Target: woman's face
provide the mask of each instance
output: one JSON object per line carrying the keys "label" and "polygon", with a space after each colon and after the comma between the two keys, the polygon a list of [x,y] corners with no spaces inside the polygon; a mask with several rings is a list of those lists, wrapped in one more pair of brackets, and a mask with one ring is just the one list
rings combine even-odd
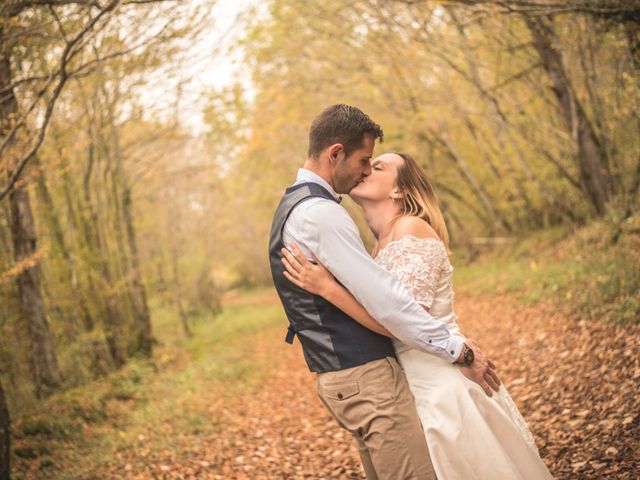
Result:
{"label": "woman's face", "polygon": [[371,163],[371,174],[366,177],[351,190],[349,194],[353,200],[359,203],[362,200],[385,200],[390,198],[397,188],[398,168],[403,165],[404,160],[397,154],[390,153],[377,156]]}

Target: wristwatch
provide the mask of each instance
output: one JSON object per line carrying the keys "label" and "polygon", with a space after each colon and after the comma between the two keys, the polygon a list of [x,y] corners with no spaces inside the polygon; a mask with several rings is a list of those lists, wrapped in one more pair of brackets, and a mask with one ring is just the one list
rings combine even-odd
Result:
{"label": "wristwatch", "polygon": [[473,363],[474,359],[474,353],[472,349],[465,344],[464,346],[463,355],[463,361],[456,361],[455,363],[467,366],[469,366]]}

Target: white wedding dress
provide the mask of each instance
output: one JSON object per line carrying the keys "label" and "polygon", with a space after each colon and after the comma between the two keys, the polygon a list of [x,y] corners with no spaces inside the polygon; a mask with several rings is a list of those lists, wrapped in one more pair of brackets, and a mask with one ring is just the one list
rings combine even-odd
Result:
{"label": "white wedding dress", "polygon": [[[480,386],[466,378],[456,366],[434,355],[411,348],[394,339],[398,359],[404,370],[423,426],[435,471],[439,480],[525,480],[552,479],[551,475],[540,457],[532,435],[525,422],[503,385],[490,399]],[[429,310],[431,315],[446,324],[452,334],[461,335],[453,308],[452,267],[443,243],[434,238],[421,238],[408,235],[390,243],[379,252],[375,259],[378,264],[395,274],[412,293],[416,301]]]}

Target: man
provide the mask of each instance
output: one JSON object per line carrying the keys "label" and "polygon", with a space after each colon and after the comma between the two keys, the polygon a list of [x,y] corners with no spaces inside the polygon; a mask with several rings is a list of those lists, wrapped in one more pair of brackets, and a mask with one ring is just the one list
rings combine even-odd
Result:
{"label": "man", "polygon": [[468,367],[462,372],[482,386],[489,396],[492,388],[498,388],[488,361],[474,344],[451,335],[446,326],[432,317],[414,301],[395,276],[376,264],[364,248],[357,227],[343,207],[337,194],[345,194],[372,172],[370,163],[376,139],[383,139],[383,130],[359,109],[345,105],[334,105],[324,110],[310,126],[308,157],[293,186],[287,189],[274,215],[269,248],[273,280],[290,323],[287,340],[290,344],[297,334],[310,371],[316,372],[319,397],[338,423],[355,437],[368,479],[436,479],[414,401],[389,339],[366,328],[322,298],[300,289],[284,277],[280,249],[295,242],[309,259],[313,253],[369,312],[381,324],[403,343]]}

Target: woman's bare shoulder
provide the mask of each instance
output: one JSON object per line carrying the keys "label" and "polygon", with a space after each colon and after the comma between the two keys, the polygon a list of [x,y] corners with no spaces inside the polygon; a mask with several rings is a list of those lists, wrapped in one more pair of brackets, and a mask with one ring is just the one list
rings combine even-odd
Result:
{"label": "woman's bare shoulder", "polygon": [[420,238],[432,238],[439,239],[438,235],[428,222],[418,217],[414,216],[406,215],[397,220],[393,228],[392,241],[398,240],[407,235],[411,235]]}

